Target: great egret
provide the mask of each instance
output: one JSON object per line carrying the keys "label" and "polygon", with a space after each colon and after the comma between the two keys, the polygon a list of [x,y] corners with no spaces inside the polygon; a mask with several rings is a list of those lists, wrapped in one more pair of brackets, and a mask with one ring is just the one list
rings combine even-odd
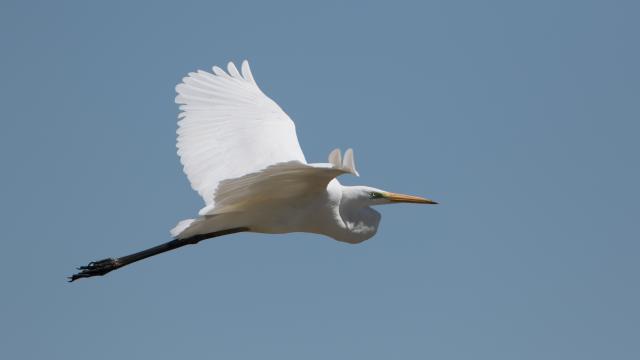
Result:
{"label": "great egret", "polygon": [[358,176],[352,150],[348,149],[342,158],[339,148],[330,153],[328,163],[307,163],[297,139],[294,123],[280,107],[260,90],[245,59],[239,72],[233,62],[228,63],[227,72],[216,66],[212,67],[212,73],[201,71],[189,73],[177,87],[176,103],[180,104],[177,144],[178,154],[191,185],[204,199],[205,207],[200,210],[197,218],[180,221],[170,232],[174,240],[146,250],[123,257],[100,260],[78,268],[79,272],[70,277],[69,281],[104,274],[139,260],[186,245],[210,238],[245,231],[274,234],[278,233],[305,232],[322,234],[343,242],[355,244],[371,238],[377,231],[381,215],[370,206],[399,202],[427,204],[437,203],[425,198],[394,193],[367,186],[342,186],[335,177],[348,173]]}

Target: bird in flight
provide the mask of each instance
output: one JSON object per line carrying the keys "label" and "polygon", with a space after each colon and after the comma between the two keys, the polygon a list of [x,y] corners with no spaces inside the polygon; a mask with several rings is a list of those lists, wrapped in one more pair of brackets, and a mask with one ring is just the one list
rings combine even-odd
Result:
{"label": "bird in flight", "polygon": [[327,163],[307,163],[298,141],[294,123],[284,111],[259,88],[245,59],[240,70],[230,61],[226,71],[214,65],[211,72],[199,71],[190,73],[176,86],[177,96],[175,100],[180,107],[177,135],[178,155],[193,189],[203,198],[205,205],[194,219],[181,220],[170,232],[174,240],[127,256],[96,261],[78,268],[79,272],[69,277],[69,281],[103,275],[137,261],[207,239],[245,231],[272,234],[302,232],[322,234],[342,242],[356,244],[375,236],[381,216],[372,206],[395,203],[438,204],[422,197],[394,193],[367,186],[342,186],[336,178],[344,173],[358,176],[351,148],[342,155],[339,149],[331,151]]}

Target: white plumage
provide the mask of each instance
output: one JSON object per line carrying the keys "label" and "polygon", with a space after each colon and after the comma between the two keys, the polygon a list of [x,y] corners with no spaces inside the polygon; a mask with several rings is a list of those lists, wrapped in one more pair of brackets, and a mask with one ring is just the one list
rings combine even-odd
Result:
{"label": "white plumage", "polygon": [[231,61],[228,65],[229,75],[217,67],[213,67],[214,74],[202,71],[191,73],[176,88],[177,93],[176,102],[180,107],[177,147],[182,164],[192,186],[202,197],[207,205],[213,205],[215,190],[220,181],[238,177],[261,170],[272,164],[294,160],[306,163],[296,135],[294,123],[275,102],[266,96],[258,87],[253,78],[248,62],[244,61],[242,65],[242,76]]}
{"label": "white plumage", "polygon": [[114,259],[110,258],[92,262],[79,268],[80,272],[70,276],[70,281],[104,274],[143,259],[209,238],[245,231],[268,233],[306,232],[324,234],[342,242],[357,243],[370,238],[376,233],[381,215],[370,206],[399,202],[436,204],[430,200],[419,197],[392,193],[365,186],[342,186],[335,177],[348,173],[358,175],[352,150],[348,148],[343,157],[337,148],[331,152],[327,163],[308,164],[299,145],[294,123],[279,106],[258,88],[247,61],[243,61],[241,73],[231,61],[226,71],[214,66],[211,73],[200,71],[189,74],[176,88],[177,94],[176,101],[180,106],[177,148],[184,170],[192,186],[204,200],[205,205],[199,212],[197,218],[180,221],[171,231],[174,240],[136,253]]}
{"label": "white plumage", "polygon": [[[296,135],[295,124],[283,110],[260,90],[245,59],[240,72],[232,62],[228,63],[227,72],[214,66],[211,73],[200,71],[190,73],[176,88],[177,94],[176,101],[180,106],[177,148],[180,158],[192,187],[202,196],[206,206],[199,211],[199,218],[181,221],[171,232],[174,237],[184,238],[234,227],[248,227],[251,231],[273,233],[301,231],[321,233],[345,242],[359,242],[375,235],[380,216],[368,206],[392,202],[387,192],[369,187],[344,187],[334,177],[347,173],[357,175],[352,149],[346,150],[343,159],[338,148],[330,153],[328,163],[307,164]],[[416,196],[412,202],[419,202]]]}

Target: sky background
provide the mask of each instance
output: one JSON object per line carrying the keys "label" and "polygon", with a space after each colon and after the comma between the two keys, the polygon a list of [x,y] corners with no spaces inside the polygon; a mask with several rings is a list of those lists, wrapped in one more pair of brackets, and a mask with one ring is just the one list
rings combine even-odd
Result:
{"label": "sky background", "polygon": [[[360,2],[181,2],[3,1],[0,8],[0,101],[3,111],[0,134],[2,246],[0,253],[0,358],[7,359],[511,359],[640,359],[640,165],[640,89],[639,2],[633,1],[488,1]],[[440,206],[384,206],[380,230],[373,239],[356,246],[309,234],[268,235],[240,234],[213,240],[140,262],[102,277],[67,284],[64,278],[89,261],[131,253],[170,240],[168,231],[180,219],[192,217],[203,204],[186,180],[175,152],[176,107],[174,87],[187,72],[248,58],[259,85],[296,121],[300,141],[308,160],[323,163],[331,149],[354,147],[360,178],[344,177],[340,181],[430,197],[441,202]]]}

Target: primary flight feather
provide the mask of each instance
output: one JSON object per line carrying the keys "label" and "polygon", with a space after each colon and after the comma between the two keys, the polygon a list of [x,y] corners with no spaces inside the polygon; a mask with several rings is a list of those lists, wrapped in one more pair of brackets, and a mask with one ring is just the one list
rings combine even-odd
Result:
{"label": "primary flight feather", "polygon": [[195,218],[181,221],[170,231],[175,240],[128,256],[104,259],[79,268],[80,272],[72,276],[70,280],[104,274],[133,262],[189,244],[213,237],[244,231],[267,233],[307,232],[322,234],[343,242],[360,243],[376,234],[381,215],[370,206],[399,202],[433,204],[437,202],[420,197],[393,193],[366,186],[342,186],[335,177],[348,173],[358,176],[352,150],[348,148],[343,157],[337,148],[331,152],[327,163],[307,163],[298,141],[294,123],[280,107],[260,90],[245,59],[240,70],[230,61],[226,71],[214,65],[212,73],[201,71],[189,73],[177,87],[176,103],[180,104],[177,138],[178,155],[193,189],[203,198],[205,205]]}

